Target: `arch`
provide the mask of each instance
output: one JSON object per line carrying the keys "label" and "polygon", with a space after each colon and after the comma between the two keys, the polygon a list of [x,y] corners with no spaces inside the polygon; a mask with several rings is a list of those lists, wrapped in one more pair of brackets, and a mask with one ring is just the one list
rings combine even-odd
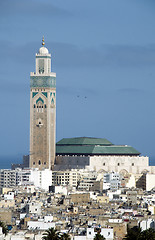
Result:
{"label": "arch", "polygon": [[107,173],[107,171],[103,169],[101,169],[97,172],[100,173]]}
{"label": "arch", "polygon": [[144,169],[141,171],[141,174],[147,174],[149,171],[150,170]]}
{"label": "arch", "polygon": [[128,177],[129,176],[129,172],[125,169],[122,169],[119,173],[124,177]]}
{"label": "arch", "polygon": [[40,100],[44,105],[44,100],[40,97],[36,100],[36,105]]}

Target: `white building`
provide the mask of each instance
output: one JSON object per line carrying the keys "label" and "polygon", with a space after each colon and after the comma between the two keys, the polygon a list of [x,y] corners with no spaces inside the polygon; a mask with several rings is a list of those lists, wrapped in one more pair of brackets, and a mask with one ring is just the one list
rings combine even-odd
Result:
{"label": "white building", "polygon": [[31,169],[30,182],[34,183],[34,186],[45,190],[48,191],[49,191],[49,186],[53,185],[52,184],[52,171],[48,169],[41,170],[35,169]]}
{"label": "white building", "polygon": [[105,173],[103,179],[103,188],[104,190],[108,189],[112,190],[116,190],[120,187],[121,181],[121,177],[119,173],[115,172],[110,172],[112,173]]}
{"label": "white building", "polygon": [[52,227],[53,228],[55,228],[55,222],[49,222],[41,221],[37,220],[39,221],[28,221],[27,223],[27,227],[29,230],[33,230],[37,229],[38,230],[47,230]]}
{"label": "white building", "polygon": [[94,238],[98,231],[100,232],[100,234],[104,236],[106,240],[113,240],[113,229],[111,228],[100,228],[100,229],[97,227],[90,227],[92,228],[87,228],[87,239],[91,240],[94,239]]}
{"label": "white building", "polygon": [[[21,169],[17,168],[14,170],[8,170],[10,169],[4,170],[0,170],[0,186],[1,188],[6,187],[11,187],[29,185],[33,185],[37,188],[40,188],[46,191],[48,191],[50,186],[52,185],[52,170],[46,169],[42,170],[34,169]],[[33,189],[29,189],[30,191]]]}
{"label": "white building", "polygon": [[0,172],[0,186],[1,188],[5,187],[7,188],[11,188],[17,185],[17,181],[16,183],[17,177],[17,171],[15,170],[5,169],[1,169]]}
{"label": "white building", "polygon": [[14,200],[14,192],[10,192],[10,191],[6,194],[4,194],[4,200]]}
{"label": "white building", "polygon": [[75,187],[77,186],[77,184],[79,177],[79,171],[77,170],[73,169],[71,170],[57,171],[53,171],[52,174],[52,185],[54,186],[59,185],[63,186],[61,185],[69,185]]}
{"label": "white building", "polygon": [[60,186],[52,186],[51,188],[51,192],[52,192],[56,194],[60,194],[67,195],[68,191],[68,186],[66,185],[67,186],[62,185]]}
{"label": "white building", "polygon": [[39,215],[41,215],[41,203],[39,202],[31,202],[27,204],[26,203],[25,210],[26,208],[26,213],[34,214]]}
{"label": "white building", "polygon": [[89,191],[92,187],[94,184],[95,181],[96,183],[97,176],[97,172],[93,171],[91,171],[80,169],[79,172],[80,173],[80,177],[78,187],[79,190],[87,190]]}
{"label": "white building", "polygon": [[4,240],[5,234],[3,234],[2,229],[2,227],[0,227],[0,240]]}
{"label": "white building", "polygon": [[139,225],[142,230],[143,231],[148,229],[151,228],[155,230],[155,220],[150,218],[151,219],[147,219],[140,221]]}

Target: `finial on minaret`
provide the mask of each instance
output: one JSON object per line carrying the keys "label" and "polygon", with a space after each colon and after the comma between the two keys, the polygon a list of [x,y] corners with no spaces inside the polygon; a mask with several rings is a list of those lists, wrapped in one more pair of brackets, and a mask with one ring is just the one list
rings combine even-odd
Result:
{"label": "finial on minaret", "polygon": [[42,42],[42,46],[46,45],[45,44],[44,40],[44,36],[43,35]]}

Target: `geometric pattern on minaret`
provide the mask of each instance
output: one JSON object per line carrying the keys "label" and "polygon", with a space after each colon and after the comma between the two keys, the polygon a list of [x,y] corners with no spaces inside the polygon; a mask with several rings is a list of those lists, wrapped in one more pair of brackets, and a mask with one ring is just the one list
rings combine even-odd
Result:
{"label": "geometric pattern on minaret", "polygon": [[30,168],[38,168],[39,170],[46,169],[52,169],[54,165],[55,157],[55,150],[56,128],[56,73],[51,72],[51,55],[48,50],[45,46],[44,38],[43,36],[42,45],[39,51],[36,55],[36,71],[31,73],[30,74],[30,89],[31,87],[30,94]]}

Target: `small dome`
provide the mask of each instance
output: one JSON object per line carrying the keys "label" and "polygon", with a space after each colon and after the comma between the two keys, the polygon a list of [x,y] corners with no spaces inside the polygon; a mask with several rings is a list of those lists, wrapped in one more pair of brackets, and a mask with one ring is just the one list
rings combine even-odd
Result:
{"label": "small dome", "polygon": [[49,52],[47,48],[43,46],[43,48],[42,46],[39,50],[39,54],[48,54]]}

